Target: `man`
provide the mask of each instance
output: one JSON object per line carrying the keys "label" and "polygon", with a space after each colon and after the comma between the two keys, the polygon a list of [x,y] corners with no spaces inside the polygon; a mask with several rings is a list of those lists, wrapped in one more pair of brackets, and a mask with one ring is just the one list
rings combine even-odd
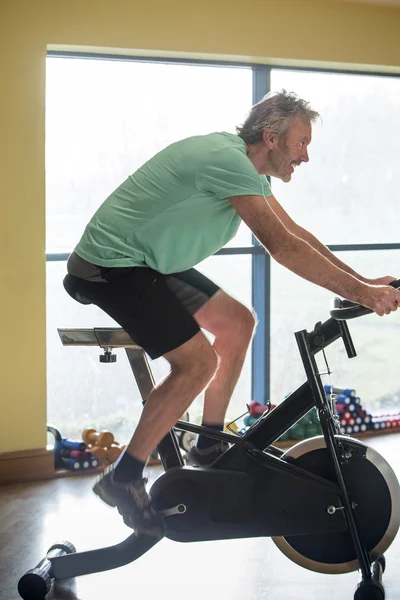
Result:
{"label": "man", "polygon": [[[227,406],[240,374],[255,327],[255,319],[252,313],[192,267],[224,246],[234,236],[242,219],[274,259],[298,275],[337,294],[368,307],[380,315],[396,310],[400,299],[400,292],[387,285],[394,277],[368,280],[343,263],[312,235],[292,221],[272,194],[266,174],[289,182],[295,169],[308,159],[308,147],[311,142],[312,123],[320,116],[296,95],[283,92],[267,96],[252,108],[243,126],[237,128],[237,134],[221,133],[192,137],[173,144],[157,154],[134,173],[105,200],[88,224],[68,263],[68,272],[75,288],[119,323],[152,358],[162,356],[170,363],[170,374],[151,392],[131,441],[121,459],[101,476],[93,490],[110,506],[116,506],[127,524],[138,533],[160,535],[162,523],[152,506],[146,491],[143,470],[149,455],[198,395],[205,389],[203,424],[222,431]],[[189,454],[189,464],[210,465],[227,446],[200,435],[197,444]],[[212,346],[200,328],[216,336]]]}

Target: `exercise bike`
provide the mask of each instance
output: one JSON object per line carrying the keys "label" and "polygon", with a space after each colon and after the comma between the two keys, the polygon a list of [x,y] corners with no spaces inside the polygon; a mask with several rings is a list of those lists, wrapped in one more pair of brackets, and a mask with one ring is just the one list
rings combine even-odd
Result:
{"label": "exercise bike", "polygon": [[[385,563],[384,554],[394,540],[400,526],[400,485],[390,465],[374,450],[359,440],[341,434],[334,396],[327,398],[314,356],[341,338],[349,358],[357,356],[346,321],[373,312],[353,302],[333,298],[329,319],[316,324],[312,331],[302,330],[294,333],[307,380],[272,411],[267,412],[241,436],[220,432],[180,420],[159,444],[158,451],[164,470],[149,490],[152,500],[164,520],[164,537],[181,542],[259,537],[270,537],[285,555],[300,566],[319,573],[339,574],[359,570],[361,577],[353,600],[383,600],[385,596],[382,580]],[[54,581],[117,568],[139,558],[162,538],[132,534],[120,544],[79,553],[69,541],[53,544],[43,560],[19,580],[18,590],[23,600],[43,600]],[[61,340],[64,346],[97,346],[104,350],[99,360],[106,363],[116,361],[112,349],[124,347],[144,403],[155,384],[145,352],[121,328],[95,328],[91,329],[58,329]],[[229,442],[230,448],[208,468],[186,467],[174,433],[178,429]],[[273,445],[283,433],[316,406],[323,435],[302,441],[285,451]],[[73,298],[84,304],[90,303],[74,290],[67,276],[64,285]],[[400,279],[391,285],[400,289]]]}

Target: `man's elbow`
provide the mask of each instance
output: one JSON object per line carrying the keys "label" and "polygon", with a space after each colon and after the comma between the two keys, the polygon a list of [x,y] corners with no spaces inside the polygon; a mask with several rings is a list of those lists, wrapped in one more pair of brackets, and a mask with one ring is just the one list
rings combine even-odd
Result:
{"label": "man's elbow", "polygon": [[272,250],[268,250],[269,253],[272,259],[273,259],[280,264],[283,265],[286,263],[286,258],[288,255],[288,251],[286,247],[282,246],[278,247],[280,248],[275,248]]}
{"label": "man's elbow", "polygon": [[281,264],[285,262],[286,258],[294,249],[295,241],[295,237],[289,231],[285,230],[280,236],[275,239],[267,241],[268,243],[265,247],[272,258]]}

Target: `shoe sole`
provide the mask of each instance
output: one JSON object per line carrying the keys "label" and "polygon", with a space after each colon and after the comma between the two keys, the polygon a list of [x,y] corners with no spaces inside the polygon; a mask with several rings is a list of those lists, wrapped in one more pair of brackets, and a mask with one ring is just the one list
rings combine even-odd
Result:
{"label": "shoe sole", "polygon": [[93,488],[93,492],[103,501],[109,506],[113,508],[117,508],[117,503],[109,496],[105,492],[105,491],[99,484],[95,484]]}
{"label": "shoe sole", "polygon": [[[162,538],[164,535],[164,529],[163,524],[153,526],[148,528],[144,527],[134,528],[129,518],[124,516],[118,508],[118,510],[123,519],[124,523],[130,528],[135,530],[136,535],[147,535],[153,537]],[[103,488],[99,484],[95,484],[93,488],[93,492],[103,501],[109,506],[113,508],[117,508],[117,503],[109,497]]]}
{"label": "shoe sole", "polygon": [[199,460],[185,458],[187,466],[200,467],[209,467],[213,465],[222,455],[222,452],[220,455],[212,459],[211,461],[207,462],[202,462]]}

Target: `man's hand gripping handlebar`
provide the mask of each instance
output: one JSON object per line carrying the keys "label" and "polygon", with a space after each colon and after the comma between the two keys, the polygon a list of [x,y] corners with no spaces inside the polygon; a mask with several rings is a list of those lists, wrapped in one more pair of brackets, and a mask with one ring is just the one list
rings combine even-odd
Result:
{"label": "man's hand gripping handlebar", "polygon": [[367,285],[366,290],[360,303],[357,303],[336,297],[331,300],[330,315],[337,320],[346,320],[356,318],[374,312],[380,316],[394,312],[400,305],[400,280],[396,280],[387,285]]}

